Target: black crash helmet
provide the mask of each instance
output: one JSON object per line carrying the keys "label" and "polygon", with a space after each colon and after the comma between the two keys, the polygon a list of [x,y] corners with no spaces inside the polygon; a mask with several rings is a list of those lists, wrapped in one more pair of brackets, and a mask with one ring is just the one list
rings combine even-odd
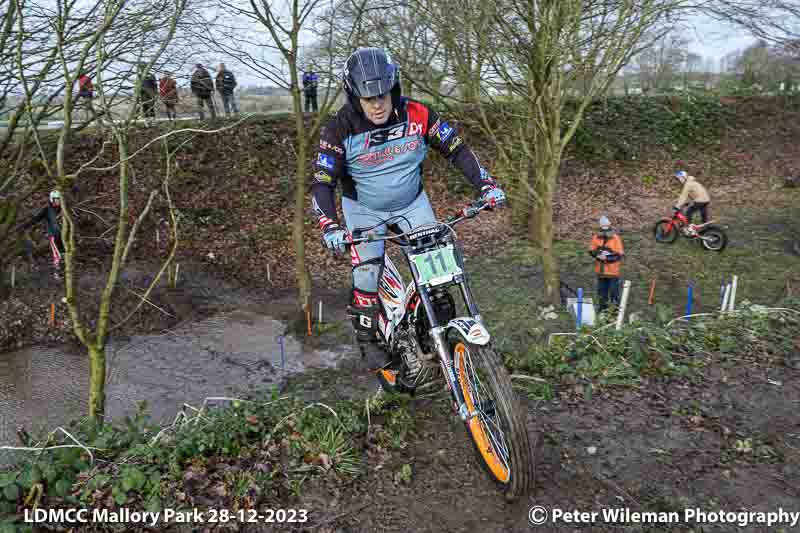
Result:
{"label": "black crash helmet", "polygon": [[363,113],[360,105],[359,98],[370,98],[391,91],[393,106],[395,110],[399,107],[401,94],[400,77],[400,67],[392,61],[388,53],[382,48],[358,48],[346,61],[344,73],[344,87],[350,101],[354,108]]}

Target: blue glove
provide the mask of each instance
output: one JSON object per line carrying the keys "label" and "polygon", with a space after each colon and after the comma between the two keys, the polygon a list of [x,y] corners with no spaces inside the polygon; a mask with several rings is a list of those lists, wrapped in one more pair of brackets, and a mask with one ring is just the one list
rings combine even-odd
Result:
{"label": "blue glove", "polygon": [[494,185],[484,185],[481,189],[481,199],[486,202],[489,203],[492,208],[504,205],[506,198],[505,193],[498,187]]}
{"label": "blue glove", "polygon": [[345,252],[346,248],[345,248],[347,232],[337,224],[331,223],[324,228],[323,241],[325,245],[335,256]]}

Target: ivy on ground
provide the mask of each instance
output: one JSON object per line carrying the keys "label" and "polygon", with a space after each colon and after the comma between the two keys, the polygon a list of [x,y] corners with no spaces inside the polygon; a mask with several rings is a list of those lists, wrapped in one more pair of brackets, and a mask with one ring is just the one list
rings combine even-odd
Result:
{"label": "ivy on ground", "polygon": [[385,461],[393,449],[402,448],[416,428],[403,403],[408,399],[396,396],[378,396],[365,400],[306,404],[296,397],[272,395],[268,398],[234,401],[225,406],[204,410],[163,429],[150,422],[144,401],[135,417],[126,417],[122,424],[107,423],[101,426],[84,419],[70,423],[66,432],[56,431],[24,443],[36,449],[76,444],[67,432],[84,447],[50,449],[29,455],[11,469],[0,473],[0,532],[27,530],[22,522],[25,509],[91,508],[144,510],[154,512],[169,507],[179,511],[207,507],[246,510],[299,497],[304,483],[314,476],[324,476],[335,482],[345,482],[363,473],[369,455],[372,460]]}

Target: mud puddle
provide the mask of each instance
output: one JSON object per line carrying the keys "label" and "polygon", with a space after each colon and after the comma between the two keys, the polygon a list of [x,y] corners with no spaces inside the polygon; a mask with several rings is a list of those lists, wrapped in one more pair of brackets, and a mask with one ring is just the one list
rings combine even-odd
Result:
{"label": "mud puddle", "polygon": [[[184,403],[199,407],[205,398],[213,396],[232,396],[281,384],[284,377],[314,369],[333,368],[353,351],[351,346],[342,345],[333,350],[307,349],[294,337],[286,333],[286,323],[256,312],[238,310],[218,314],[162,334],[135,336],[123,343],[108,343],[107,352],[106,413],[114,419],[136,414],[137,402],[147,400],[147,410],[153,421],[162,424],[170,424]],[[17,445],[16,428],[23,425],[27,430],[52,429],[87,411],[89,364],[86,353],[61,347],[33,347],[0,355],[0,445]],[[13,451],[0,456],[0,462],[8,461]]]}

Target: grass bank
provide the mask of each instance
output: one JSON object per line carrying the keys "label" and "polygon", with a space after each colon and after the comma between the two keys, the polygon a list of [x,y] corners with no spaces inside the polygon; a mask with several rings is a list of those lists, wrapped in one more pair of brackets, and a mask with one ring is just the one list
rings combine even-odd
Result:
{"label": "grass bank", "polygon": [[[773,348],[785,356],[800,355],[798,323],[785,315],[762,323],[760,315],[745,312],[742,316],[680,323],[678,329],[665,325],[686,313],[690,283],[693,289],[692,313],[713,313],[719,310],[721,285],[738,276],[737,308],[747,309],[750,305],[798,307],[800,292],[800,258],[792,253],[791,246],[800,218],[800,191],[780,190],[749,197],[747,202],[730,202],[715,208],[715,217],[728,224],[729,246],[721,253],[707,252],[697,244],[681,238],[673,244],[656,244],[649,227],[622,234],[626,255],[622,278],[632,282],[626,316],[635,318],[618,334],[610,327],[597,331],[615,319],[616,308],[600,317],[596,328],[589,328],[591,335],[573,343],[574,338],[556,336],[550,349],[547,342],[552,333],[575,332],[575,320],[563,306],[551,310],[555,313],[546,319],[548,306],[542,299],[541,271],[536,250],[524,241],[511,241],[491,255],[476,256],[470,268],[475,292],[485,319],[508,363],[515,370],[547,379],[539,391],[546,395],[552,385],[579,375],[585,380],[617,384],[651,374],[682,372],[693,364],[692,354],[736,350],[769,353]],[[597,302],[592,260],[587,253],[589,234],[586,242],[558,241],[556,251],[563,281],[572,288],[584,288],[584,294]],[[648,300],[652,281],[656,281],[653,305]],[[767,338],[770,350],[757,344]],[[642,337],[642,324],[647,324],[648,334]],[[673,356],[685,362],[674,365]]]}
{"label": "grass bank", "polygon": [[[122,508],[139,511],[158,512],[168,508],[181,512],[196,509],[208,515],[210,509],[226,509],[233,513],[282,506],[298,501],[310,482],[321,479],[333,484],[345,484],[384,462],[391,452],[405,446],[414,433],[414,422],[404,407],[407,398],[385,396],[378,398],[307,403],[290,392],[225,402],[221,406],[183,411],[172,426],[161,428],[150,423],[143,406],[138,415],[100,428],[85,420],[74,421],[62,431],[30,437],[24,445],[43,450],[26,453],[25,459],[12,469],[0,473],[0,533],[33,530],[22,522],[24,509],[95,508],[116,511]],[[131,531],[131,524],[105,524],[105,531]],[[326,517],[310,515],[304,526],[311,527]]]}

